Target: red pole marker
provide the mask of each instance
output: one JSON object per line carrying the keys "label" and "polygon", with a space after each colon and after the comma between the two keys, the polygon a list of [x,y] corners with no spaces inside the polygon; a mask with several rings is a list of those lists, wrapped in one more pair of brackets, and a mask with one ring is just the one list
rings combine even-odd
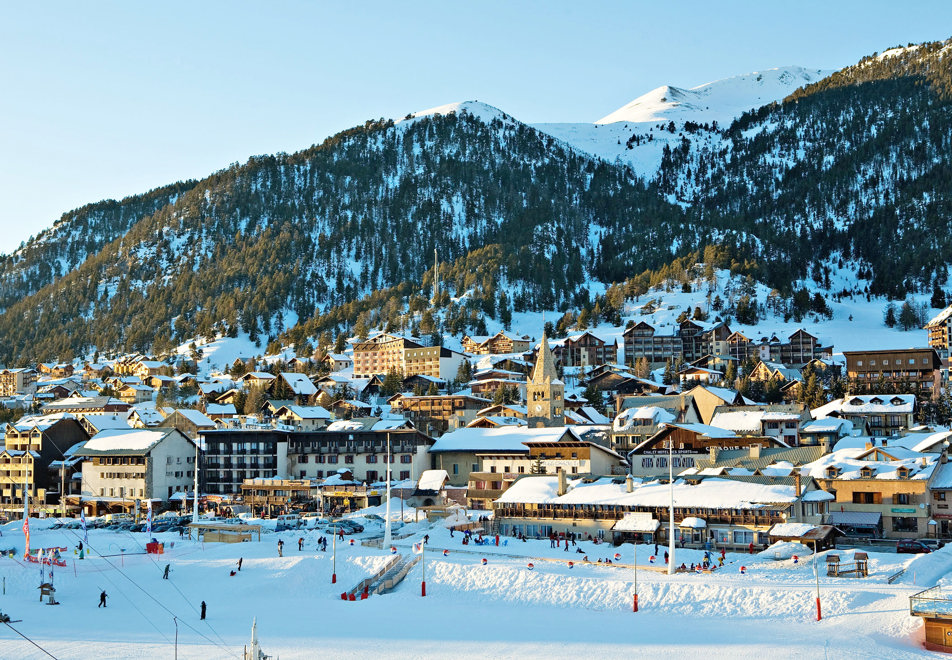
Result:
{"label": "red pole marker", "polygon": [[332,584],[336,584],[336,573],[335,573],[333,574],[332,575]]}
{"label": "red pole marker", "polygon": [[817,621],[819,621],[822,619],[821,612],[821,608],[820,599],[818,596],[816,599]]}
{"label": "red pole marker", "polygon": [[426,595],[426,582],[422,580],[421,585],[421,597],[425,597]]}
{"label": "red pole marker", "polygon": [[638,594],[636,593],[633,598],[633,612],[638,612]]}

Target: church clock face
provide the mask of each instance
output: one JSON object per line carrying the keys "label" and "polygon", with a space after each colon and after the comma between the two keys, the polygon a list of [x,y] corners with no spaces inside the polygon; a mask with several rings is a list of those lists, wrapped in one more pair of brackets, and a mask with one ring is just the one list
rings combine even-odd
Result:
{"label": "church clock face", "polygon": [[542,410],[542,405],[540,404],[536,404],[535,407],[535,411],[537,412],[541,412]]}

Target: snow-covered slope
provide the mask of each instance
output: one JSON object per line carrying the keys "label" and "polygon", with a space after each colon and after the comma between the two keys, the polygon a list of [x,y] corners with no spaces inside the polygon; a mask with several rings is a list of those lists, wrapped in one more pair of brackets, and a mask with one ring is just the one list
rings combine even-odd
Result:
{"label": "snow-covered slope", "polygon": [[689,89],[667,85],[654,89],[595,122],[597,124],[610,124],[620,122],[631,122],[636,123],[665,121],[707,123],[716,121],[724,127],[744,112],[784,98],[796,89],[824,78],[833,72],[796,66],[786,66],[736,76],[708,83]]}

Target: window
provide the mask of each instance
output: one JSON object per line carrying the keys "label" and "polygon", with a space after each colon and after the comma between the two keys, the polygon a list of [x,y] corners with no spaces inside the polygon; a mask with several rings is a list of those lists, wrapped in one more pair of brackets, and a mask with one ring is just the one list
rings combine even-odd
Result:
{"label": "window", "polygon": [[910,495],[907,493],[896,493],[893,498],[893,504],[901,504],[908,505],[910,502]]}
{"label": "window", "polygon": [[402,480],[406,480],[410,478],[410,471],[406,470],[404,470],[400,472],[400,479]]}
{"label": "window", "polygon": [[458,475],[459,473],[459,468],[458,464],[453,464],[452,468],[452,472],[454,475]]}
{"label": "window", "polygon": [[328,455],[327,458],[327,463],[332,464],[337,464],[338,462],[338,457],[335,453],[334,455]]}
{"label": "window", "polygon": [[374,482],[378,480],[378,473],[374,470],[368,470],[366,473],[366,480],[369,482]]}
{"label": "window", "polygon": [[353,464],[354,462],[354,456],[352,455],[346,455],[345,454],[344,459],[345,464]]}
{"label": "window", "polygon": [[887,366],[889,365],[889,361],[888,359],[884,359],[883,362],[883,366]]}
{"label": "window", "polygon": [[308,455],[300,455],[299,459],[299,463],[305,464],[308,463]]}
{"label": "window", "polygon": [[945,501],[946,499],[946,492],[944,491],[939,491],[934,493],[935,499],[941,501]]}
{"label": "window", "polygon": [[855,492],[852,494],[853,498],[853,503],[864,504],[881,504],[882,502],[881,493],[877,492]]}
{"label": "window", "polygon": [[870,360],[870,366],[875,366],[876,364],[876,360]]}
{"label": "window", "polygon": [[863,366],[863,361],[861,360],[857,360],[857,366],[859,367]]}
{"label": "window", "polygon": [[908,364],[911,365],[915,365],[915,358],[909,358],[908,360]]}
{"label": "window", "polygon": [[366,463],[370,464],[377,463],[377,456],[374,454],[370,454],[366,456]]}
{"label": "window", "polygon": [[475,464],[471,464],[471,471],[473,472],[477,472],[478,470],[478,464],[474,463]]}
{"label": "window", "polygon": [[918,532],[918,519],[914,517],[892,517],[892,530],[898,532]]}
{"label": "window", "polygon": [[404,464],[408,464],[412,462],[412,455],[408,454],[404,454],[399,458],[402,458],[400,462]]}

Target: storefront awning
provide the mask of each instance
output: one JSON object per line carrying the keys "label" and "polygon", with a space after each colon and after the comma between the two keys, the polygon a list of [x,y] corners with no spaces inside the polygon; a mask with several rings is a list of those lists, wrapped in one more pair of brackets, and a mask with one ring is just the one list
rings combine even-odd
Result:
{"label": "storefront awning", "polygon": [[839,512],[832,512],[829,517],[829,524],[834,525],[840,525],[856,527],[878,527],[881,522],[882,514],[878,512],[868,512],[843,511]]}

